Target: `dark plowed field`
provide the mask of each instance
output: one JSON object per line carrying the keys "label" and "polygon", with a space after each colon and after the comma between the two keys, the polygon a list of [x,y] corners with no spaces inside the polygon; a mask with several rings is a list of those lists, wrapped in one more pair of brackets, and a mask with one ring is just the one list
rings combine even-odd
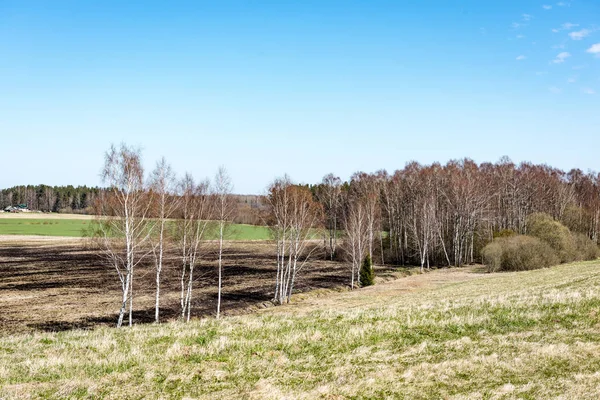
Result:
{"label": "dark plowed field", "polygon": [[[120,298],[120,286],[116,271],[104,263],[97,252],[81,243],[53,241],[21,244],[17,241],[0,243],[0,333],[9,333],[29,331],[57,331],[78,328],[90,328],[100,325],[111,325],[116,322]],[[247,313],[268,305],[272,297],[276,270],[273,245],[263,242],[230,242],[224,256],[224,271],[222,312],[226,315]],[[321,261],[322,257],[317,256],[305,266],[295,285],[295,293],[324,288],[342,287],[349,284],[349,271],[346,265],[338,262]],[[216,306],[216,294],[217,272],[214,254],[208,249],[203,264],[196,268],[192,316],[198,318],[214,315]],[[148,264],[136,268],[134,279],[134,323],[152,323],[154,316],[154,303],[155,277],[152,265]],[[180,267],[172,253],[170,259],[164,269],[162,282],[161,317],[163,321],[176,319],[179,315]],[[387,273],[381,269],[380,274]]]}

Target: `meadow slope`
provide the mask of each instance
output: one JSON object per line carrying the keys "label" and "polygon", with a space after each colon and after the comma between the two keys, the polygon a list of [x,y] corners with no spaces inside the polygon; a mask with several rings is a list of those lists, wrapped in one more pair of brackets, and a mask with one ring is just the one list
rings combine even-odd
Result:
{"label": "meadow slope", "polygon": [[441,270],[388,282],[358,291],[323,295],[318,293],[307,294],[292,305],[265,310],[257,314],[226,318],[220,321],[205,319],[187,325],[176,323],[155,326],[149,325],[120,330],[102,328],[94,330],[13,335],[0,338],[0,398],[216,398],[279,399],[410,398],[493,399],[600,398],[600,263],[587,262],[528,272],[496,274],[483,274],[472,269]]}

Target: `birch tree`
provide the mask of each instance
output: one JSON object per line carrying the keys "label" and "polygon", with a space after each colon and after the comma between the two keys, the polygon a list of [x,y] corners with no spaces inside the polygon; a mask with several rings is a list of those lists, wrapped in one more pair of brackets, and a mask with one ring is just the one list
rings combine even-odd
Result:
{"label": "birch tree", "polygon": [[221,166],[218,171],[215,177],[213,194],[214,198],[214,207],[216,220],[218,224],[218,288],[216,318],[219,319],[220,316],[222,291],[222,274],[223,270],[222,261],[224,241],[224,237],[228,226],[235,212],[235,203],[232,198],[233,186],[229,175],[225,167]]}
{"label": "birch tree", "polygon": [[171,167],[163,157],[157,164],[151,176],[150,188],[154,204],[156,219],[155,225],[156,234],[152,246],[155,268],[155,282],[156,286],[155,299],[155,322],[159,323],[161,284],[161,276],[166,244],[166,229],[168,221],[173,215],[179,206],[179,196],[176,195],[176,177]]}
{"label": "birch tree", "polygon": [[135,267],[149,254],[146,245],[150,236],[151,225],[147,224],[147,219],[150,208],[150,201],[144,186],[144,170],[142,166],[140,150],[121,144],[119,148],[112,146],[105,154],[105,163],[102,172],[102,181],[109,189],[102,194],[97,212],[99,217],[97,221],[100,245],[105,258],[116,271],[120,282],[122,295],[117,325],[117,329],[122,326],[125,313],[129,311],[129,326],[133,325],[133,284]]}
{"label": "birch tree", "polygon": [[270,215],[269,223],[276,245],[277,268],[274,300],[280,304],[289,303],[292,295],[296,278],[307,263],[317,246],[309,246],[313,235],[312,230],[320,225],[322,214],[322,208],[313,198],[312,194],[307,187],[294,185],[289,178],[286,176],[274,181],[269,188],[267,197]]}
{"label": "birch tree", "polygon": [[414,246],[417,251],[420,264],[420,269],[423,273],[425,263],[429,266],[429,254],[431,250],[430,246],[432,241],[433,235],[435,211],[435,204],[433,178],[434,167],[424,168],[420,165],[416,163],[411,163],[406,167],[407,173],[406,189],[408,194],[412,200],[408,210],[407,221],[409,230],[412,234],[411,238]]}
{"label": "birch tree", "polygon": [[350,263],[351,275],[351,290],[356,286],[360,286],[360,268],[362,260],[368,252],[369,232],[368,207],[364,199],[355,190],[347,195],[347,199],[343,214],[343,224],[345,232],[343,245],[344,245],[346,257]]}
{"label": "birch tree", "polygon": [[323,177],[321,184],[317,188],[316,194],[319,200],[324,207],[325,218],[328,231],[328,244],[327,249],[329,254],[329,258],[333,260],[335,256],[337,244],[337,235],[341,202],[341,179],[330,173]]}
{"label": "birch tree", "polygon": [[379,229],[380,223],[380,197],[381,199],[380,186],[376,176],[367,174],[363,172],[357,172],[352,176],[350,185],[357,194],[360,197],[366,213],[367,223],[368,241],[367,248],[372,261],[373,259],[373,247],[375,243],[376,233]]}
{"label": "birch tree", "polygon": [[191,314],[194,276],[195,269],[204,254],[205,241],[209,228],[212,211],[208,180],[196,184],[193,177],[187,173],[180,182],[181,214],[177,224],[178,226],[179,249],[181,260],[180,293],[181,319],[189,323]]}

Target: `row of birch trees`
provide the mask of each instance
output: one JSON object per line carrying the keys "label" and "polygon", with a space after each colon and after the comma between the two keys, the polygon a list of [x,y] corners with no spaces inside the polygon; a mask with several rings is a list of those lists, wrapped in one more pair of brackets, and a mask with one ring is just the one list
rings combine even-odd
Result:
{"label": "row of birch trees", "polygon": [[[221,166],[212,182],[205,180],[197,182],[188,172],[179,180],[164,158],[157,163],[155,168],[147,177],[144,170],[140,150],[123,145],[113,146],[106,152],[102,178],[105,187],[95,206],[97,216],[93,236],[105,260],[117,273],[121,290],[121,302],[116,326],[121,328],[127,316],[129,327],[133,324],[134,298],[134,281],[139,265],[153,263],[155,274],[155,323],[160,322],[161,278],[165,265],[178,265],[180,289],[180,320],[189,321],[192,315],[194,286],[198,266],[216,246],[217,274],[217,292],[216,317],[220,318],[223,280],[223,252],[228,229],[236,211],[236,203],[232,195],[233,186],[227,171]],[[290,301],[296,280],[311,258],[313,252],[320,249],[317,243],[323,217],[322,208],[308,187],[294,184],[288,176],[276,180],[268,187],[262,219],[270,228],[275,249],[276,269],[273,301],[279,305]]]}
{"label": "row of birch trees", "polygon": [[212,184],[207,180],[197,182],[188,172],[179,180],[164,158],[157,163],[155,169],[146,177],[139,149],[124,145],[112,146],[105,156],[105,162],[101,177],[107,189],[102,192],[95,206],[97,217],[93,234],[105,260],[117,273],[122,294],[117,327],[121,327],[127,315],[130,327],[133,322],[135,272],[142,263],[153,262],[155,274],[155,322],[160,322],[161,278],[167,258],[175,254],[175,260],[168,260],[180,266],[180,315],[182,320],[189,321],[191,317],[195,272],[202,258],[206,257],[215,236],[217,244],[217,257],[218,291],[216,313],[218,319],[221,311],[223,240],[235,210],[231,195],[233,186],[225,168],[220,167]]}

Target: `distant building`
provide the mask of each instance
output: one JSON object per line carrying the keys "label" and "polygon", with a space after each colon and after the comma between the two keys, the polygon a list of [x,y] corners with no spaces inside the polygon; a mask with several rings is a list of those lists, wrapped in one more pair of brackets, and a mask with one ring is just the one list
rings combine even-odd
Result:
{"label": "distant building", "polygon": [[4,212],[15,213],[24,212],[28,212],[30,211],[27,206],[27,204],[18,204],[20,205],[13,206],[9,206],[4,209]]}

